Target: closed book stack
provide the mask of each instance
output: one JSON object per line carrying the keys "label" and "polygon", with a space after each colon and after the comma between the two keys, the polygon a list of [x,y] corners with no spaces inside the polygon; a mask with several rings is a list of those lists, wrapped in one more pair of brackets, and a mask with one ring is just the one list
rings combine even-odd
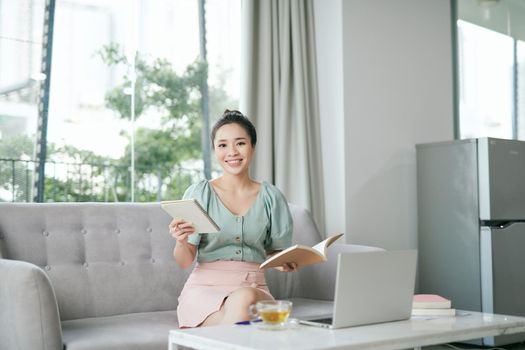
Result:
{"label": "closed book stack", "polygon": [[450,306],[452,306],[450,300],[438,295],[432,294],[416,294],[413,298],[412,316],[455,316],[456,310]]}

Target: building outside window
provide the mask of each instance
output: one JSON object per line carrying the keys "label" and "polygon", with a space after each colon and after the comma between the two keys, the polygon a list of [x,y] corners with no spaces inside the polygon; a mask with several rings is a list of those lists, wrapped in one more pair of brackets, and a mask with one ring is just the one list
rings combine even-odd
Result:
{"label": "building outside window", "polygon": [[[207,81],[207,102],[211,124],[225,108],[237,108],[239,95],[240,37],[240,0],[208,0],[200,10],[198,0],[128,1],[56,0],[55,9],[47,142],[47,154],[44,201],[150,201],[179,198],[189,183],[204,177],[202,142],[202,80]],[[45,0],[0,0],[0,139],[0,201],[30,201],[33,197],[33,190],[38,92]],[[205,14],[205,32],[200,31],[199,16]],[[205,61],[200,43],[204,37],[206,41]]]}

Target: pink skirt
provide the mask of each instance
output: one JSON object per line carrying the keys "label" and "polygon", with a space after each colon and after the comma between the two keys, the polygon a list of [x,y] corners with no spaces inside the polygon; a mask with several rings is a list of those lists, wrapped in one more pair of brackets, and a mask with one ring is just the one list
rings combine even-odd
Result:
{"label": "pink skirt", "polygon": [[255,263],[235,261],[214,261],[216,262],[198,263],[190,275],[178,299],[177,316],[178,314],[179,327],[196,327],[202,323],[210,314],[219,311],[225,298],[234,291],[242,287],[250,287],[255,288],[266,293],[273,298],[266,284],[265,276],[263,270],[259,270],[259,264]]}

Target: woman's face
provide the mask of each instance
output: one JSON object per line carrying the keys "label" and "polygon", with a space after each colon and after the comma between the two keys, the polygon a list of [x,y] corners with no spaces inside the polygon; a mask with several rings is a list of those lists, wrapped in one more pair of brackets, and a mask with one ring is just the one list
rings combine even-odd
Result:
{"label": "woman's face", "polygon": [[238,124],[234,123],[230,123],[222,126],[216,131],[214,142],[214,151],[217,160],[225,172],[234,175],[242,174],[248,171],[253,154],[255,150],[251,143],[250,137],[244,128]]}

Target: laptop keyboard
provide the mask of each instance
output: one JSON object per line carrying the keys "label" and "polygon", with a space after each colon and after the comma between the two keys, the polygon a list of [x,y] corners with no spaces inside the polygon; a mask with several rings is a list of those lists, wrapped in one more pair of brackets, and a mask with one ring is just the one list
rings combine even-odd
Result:
{"label": "laptop keyboard", "polygon": [[327,324],[332,324],[333,318],[329,317],[331,318],[326,318],[310,320],[312,322]]}

